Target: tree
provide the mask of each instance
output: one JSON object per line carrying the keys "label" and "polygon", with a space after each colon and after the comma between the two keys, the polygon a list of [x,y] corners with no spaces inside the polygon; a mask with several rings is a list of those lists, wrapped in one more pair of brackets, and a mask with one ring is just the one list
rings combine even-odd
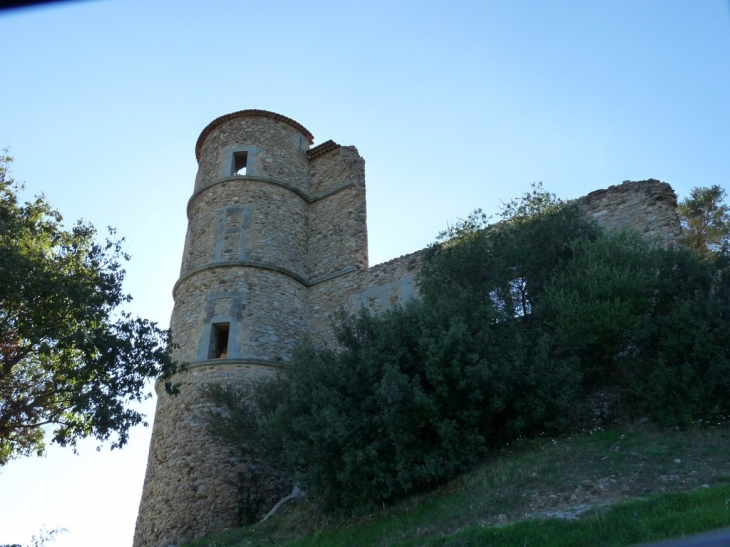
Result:
{"label": "tree", "polygon": [[[44,527],[40,532],[40,536],[32,536],[31,543],[26,547],[45,547],[50,542],[54,542],[59,534],[67,532],[67,530],[63,528],[57,528],[50,530]],[[0,545],[0,547],[25,547],[19,544],[6,545]]]}
{"label": "tree", "polygon": [[726,192],[718,184],[710,187],[694,187],[688,198],[684,198],[679,204],[677,211],[684,231],[683,240],[694,252],[709,258],[714,257],[722,245],[730,242],[730,206],[724,203]]}
{"label": "tree", "polygon": [[503,319],[530,314],[538,305],[546,283],[557,267],[572,256],[572,241],[580,239],[592,240],[598,237],[601,231],[596,224],[588,219],[578,204],[573,202],[564,202],[538,184],[532,184],[531,190],[503,205],[500,223],[487,225],[488,218],[478,209],[465,220],[461,219],[437,237],[443,242],[429,247],[422,267],[419,292],[428,300],[439,301],[438,306],[453,306],[452,313],[463,314],[474,308],[482,309],[482,301],[486,300]]}
{"label": "tree", "polygon": [[18,199],[18,186],[10,176],[8,168],[12,160],[4,150],[0,162],[0,466],[12,458],[45,452],[45,429],[51,430],[52,442],[74,446],[78,439],[91,436],[103,441],[112,438],[112,449],[127,443],[129,428],[144,421],[143,415],[127,406],[150,395],[144,392],[146,380],[159,376],[168,377],[176,370],[168,352],[169,333],[159,329],[155,323],[132,316],[119,308],[132,299],[121,290],[125,272],[120,263],[130,258],[122,250],[123,239],[98,243],[93,225],[79,221],[69,230],[63,228],[61,214],[50,206],[43,195],[21,205]]}

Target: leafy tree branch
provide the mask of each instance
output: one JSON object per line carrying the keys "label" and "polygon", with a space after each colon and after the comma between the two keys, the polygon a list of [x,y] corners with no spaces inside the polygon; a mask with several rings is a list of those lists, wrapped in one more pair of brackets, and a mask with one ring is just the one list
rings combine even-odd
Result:
{"label": "leafy tree branch", "polygon": [[133,317],[121,307],[132,299],[122,289],[125,272],[121,265],[130,258],[123,250],[123,239],[114,239],[114,231],[110,228],[110,239],[100,243],[93,225],[79,221],[69,229],[64,228],[62,215],[50,206],[42,195],[25,204],[18,201],[19,185],[10,177],[9,167],[12,161],[6,150],[0,156],[0,326],[0,465],[15,457],[45,452],[45,427],[52,427],[51,440],[62,445],[75,445],[78,439],[88,437],[112,441],[112,448],[122,447],[127,441],[130,428],[144,421],[144,416],[128,406],[151,395],[145,392],[146,381],[158,377],[168,378],[177,370],[168,353],[169,333],[148,320]]}

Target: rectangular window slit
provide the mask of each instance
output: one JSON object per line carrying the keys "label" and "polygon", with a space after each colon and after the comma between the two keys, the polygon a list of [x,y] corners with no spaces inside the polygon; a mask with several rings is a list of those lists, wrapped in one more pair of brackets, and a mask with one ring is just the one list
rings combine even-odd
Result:
{"label": "rectangular window slit", "polygon": [[232,174],[239,176],[246,176],[247,166],[247,152],[238,152],[234,153]]}
{"label": "rectangular window slit", "polygon": [[209,359],[222,359],[227,357],[230,323],[212,323],[210,351]]}

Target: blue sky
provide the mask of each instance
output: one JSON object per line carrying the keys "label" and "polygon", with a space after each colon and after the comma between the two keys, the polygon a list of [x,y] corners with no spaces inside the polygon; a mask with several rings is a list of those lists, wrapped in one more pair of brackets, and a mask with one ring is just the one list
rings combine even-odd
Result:
{"label": "blue sky", "polygon": [[[81,217],[101,228],[115,226],[133,257],[127,268],[126,289],[135,297],[128,310],[167,326],[172,308],[171,289],[178,275],[186,226],[185,205],[191,193],[196,170],[194,144],[201,130],[217,116],[250,107],[275,111],[299,121],[315,135],[315,145],[331,138],[343,145],[356,145],[366,161],[371,265],[426,246],[446,224],[480,206],[490,213],[537,181],[566,199],[628,180],[655,178],[671,183],[681,198],[694,186],[730,184],[730,11],[726,0],[434,1],[305,2],[209,0],[205,2],[119,0],[80,2],[0,13],[0,146],[10,145],[16,180],[25,181],[27,196],[43,192],[70,223]],[[70,529],[54,544],[60,547],[130,547],[142,484],[150,429],[138,428],[123,451],[95,450],[96,442],[81,443],[80,455],[54,448],[47,457],[14,461],[0,470],[0,543],[25,542],[44,524]]]}

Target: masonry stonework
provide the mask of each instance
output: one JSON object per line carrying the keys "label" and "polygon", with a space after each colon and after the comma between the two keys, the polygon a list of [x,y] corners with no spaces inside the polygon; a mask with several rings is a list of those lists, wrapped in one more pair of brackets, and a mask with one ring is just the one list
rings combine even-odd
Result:
{"label": "masonry stonework", "polygon": [[677,212],[677,196],[669,184],[653,179],[637,182],[625,181],[621,184],[607,189],[594,191],[578,200],[587,213],[601,225],[611,231],[629,229],[636,231],[646,237],[658,239],[666,244],[676,242],[681,234],[681,228]]}
{"label": "masonry stonework", "polygon": [[[291,483],[261,462],[246,459],[213,441],[201,423],[201,389],[206,385],[244,382],[276,374],[290,357],[296,343],[306,336],[321,344],[333,344],[332,317],[339,308],[352,313],[363,306],[377,314],[417,295],[417,277],[423,250],[368,268],[364,161],[355,148],[328,141],[310,149],[314,137],[301,124],[278,114],[259,110],[245,110],[217,118],[203,130],[195,148],[199,167],[188,208],[188,226],[179,279],[173,290],[174,302],[171,324],[175,346],[173,358],[189,367],[176,381],[182,386],[179,396],[169,396],[158,382],[158,402],[133,547],[170,547],[241,524],[243,514],[252,508],[241,505],[255,501],[255,516],[261,516],[290,491]],[[668,184],[650,180],[625,183],[591,193],[579,200],[586,212],[609,230],[629,228],[671,243],[681,233],[676,212],[676,196]]]}

